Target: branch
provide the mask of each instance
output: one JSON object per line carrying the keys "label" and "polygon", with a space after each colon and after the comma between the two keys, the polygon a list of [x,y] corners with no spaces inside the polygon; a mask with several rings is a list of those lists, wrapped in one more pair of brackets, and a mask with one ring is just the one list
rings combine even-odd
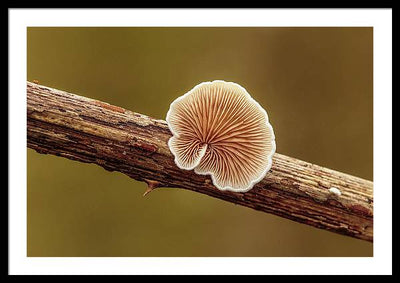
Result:
{"label": "branch", "polygon": [[181,188],[201,193],[227,201],[330,231],[369,241],[373,241],[373,183],[369,181],[276,153],[273,159],[273,166],[264,179],[246,193],[240,193],[221,191],[214,187],[209,176],[197,175],[192,171],[181,170],[175,164],[167,144],[171,134],[165,121],[156,119],[99,101],[43,86],[27,82],[27,133],[28,147],[45,154],[53,154],[77,161],[97,164],[107,170],[121,172],[136,180],[146,182],[148,186],[146,194],[158,187]]}

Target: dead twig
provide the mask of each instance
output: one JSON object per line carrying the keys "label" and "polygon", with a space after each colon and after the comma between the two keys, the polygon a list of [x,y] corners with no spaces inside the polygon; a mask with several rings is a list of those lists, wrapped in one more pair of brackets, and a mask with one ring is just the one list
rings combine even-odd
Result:
{"label": "dead twig", "polygon": [[28,82],[27,87],[27,134],[28,146],[40,153],[57,155],[82,162],[95,163],[107,170],[121,172],[136,180],[143,181],[149,185],[145,195],[157,187],[183,188],[265,212],[270,213],[319,228],[369,241],[373,241],[373,182],[276,153],[273,159],[273,166],[264,179],[251,190],[245,193],[237,193],[219,190],[213,186],[209,176],[197,175],[193,172],[181,170],[176,166],[167,144],[171,134],[165,121],[151,118],[110,104]]}

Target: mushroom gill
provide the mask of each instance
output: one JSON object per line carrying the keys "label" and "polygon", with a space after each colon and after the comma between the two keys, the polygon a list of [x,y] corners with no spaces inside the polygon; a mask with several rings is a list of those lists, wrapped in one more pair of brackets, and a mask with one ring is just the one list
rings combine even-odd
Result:
{"label": "mushroom gill", "polygon": [[272,127],[269,123],[267,113],[247,92],[244,88],[235,83],[218,80],[211,82],[205,82],[198,85],[172,103],[168,112],[166,120],[173,135],[168,142],[169,147],[175,158],[175,162],[179,168],[187,170],[194,169],[195,173],[203,175],[207,174],[211,175],[213,183],[218,189],[239,192],[244,192],[249,190],[266,175],[272,164],[272,156],[275,151],[275,139]]}

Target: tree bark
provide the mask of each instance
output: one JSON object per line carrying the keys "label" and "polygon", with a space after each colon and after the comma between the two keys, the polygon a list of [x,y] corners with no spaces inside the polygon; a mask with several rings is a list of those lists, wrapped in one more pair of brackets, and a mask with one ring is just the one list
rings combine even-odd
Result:
{"label": "tree bark", "polygon": [[210,176],[197,175],[192,171],[181,170],[176,165],[167,144],[171,134],[167,124],[164,120],[156,119],[103,102],[36,84],[27,82],[27,146],[40,153],[57,155],[82,162],[95,163],[107,170],[121,172],[136,180],[147,182],[148,188],[145,194],[158,187],[181,188],[201,193],[233,203],[276,215],[315,227],[369,241],[373,241],[373,182],[292,158],[278,153],[274,155],[272,169],[267,173],[266,177],[245,194],[219,190],[213,186]]}

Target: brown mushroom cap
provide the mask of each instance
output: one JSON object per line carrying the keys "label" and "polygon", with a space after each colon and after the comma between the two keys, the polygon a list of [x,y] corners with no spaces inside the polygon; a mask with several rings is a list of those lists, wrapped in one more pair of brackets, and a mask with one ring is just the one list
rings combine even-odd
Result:
{"label": "brown mushroom cap", "polygon": [[267,113],[247,92],[244,88],[235,83],[218,80],[211,82],[205,82],[198,85],[172,103],[168,112],[166,120],[173,135],[168,142],[169,147],[175,158],[175,162],[180,169],[193,170],[198,174],[210,174],[213,182],[218,189],[239,192],[244,192],[249,190],[266,175],[272,164],[272,156],[275,151],[275,139],[272,127],[269,123]]}

